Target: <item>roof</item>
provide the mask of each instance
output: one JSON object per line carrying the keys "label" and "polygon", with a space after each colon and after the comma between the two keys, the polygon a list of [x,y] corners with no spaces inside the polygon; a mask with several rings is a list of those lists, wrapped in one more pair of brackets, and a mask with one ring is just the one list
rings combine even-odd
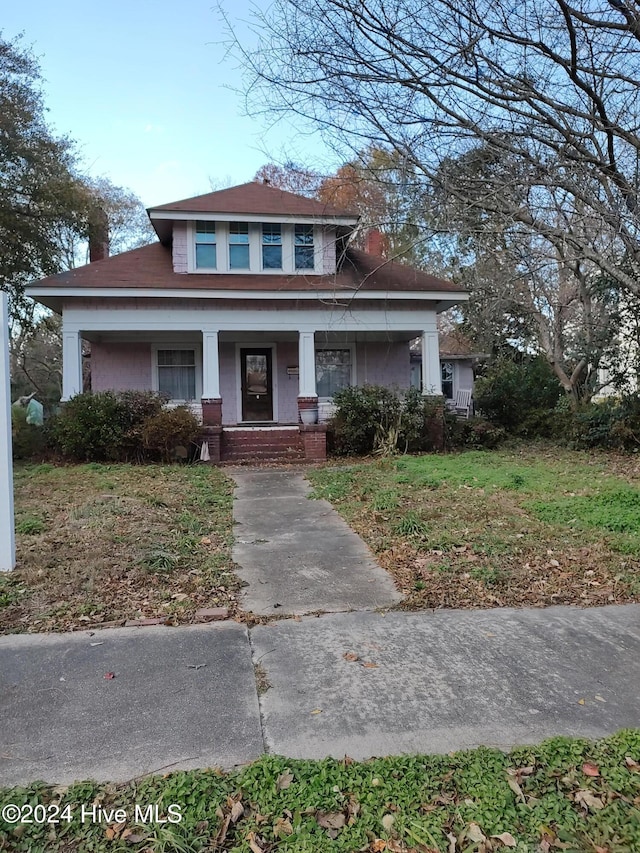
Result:
{"label": "roof", "polygon": [[102,289],[135,288],[147,290],[257,291],[271,292],[332,290],[345,291],[401,292],[405,291],[461,294],[466,292],[462,287],[410,267],[353,249],[347,249],[341,270],[337,274],[323,275],[283,274],[279,275],[255,273],[241,274],[232,273],[188,274],[174,272],[171,249],[157,242],[31,283],[32,288],[55,288]]}
{"label": "roof", "polygon": [[314,199],[292,193],[261,182],[252,181],[241,185],[170,203],[149,208],[149,213],[153,211],[226,214],[235,215],[249,214],[254,215],[280,215],[359,218],[357,213],[346,211]]}
{"label": "roof", "polygon": [[[455,328],[445,331],[439,328],[439,351],[440,359],[455,360],[462,360],[478,361],[489,358],[489,354],[480,352],[475,348],[471,340],[459,328]],[[411,343],[411,356],[417,358],[421,358],[422,343],[420,337]]]}

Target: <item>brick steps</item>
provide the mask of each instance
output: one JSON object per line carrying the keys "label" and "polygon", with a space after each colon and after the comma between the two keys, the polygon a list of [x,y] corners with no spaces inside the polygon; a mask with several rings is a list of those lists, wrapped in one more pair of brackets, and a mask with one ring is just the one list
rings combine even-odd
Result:
{"label": "brick steps", "polygon": [[277,429],[271,430],[251,429],[243,430],[239,429],[227,430],[223,429],[221,441],[221,462],[249,462],[253,460],[266,461],[297,461],[305,459],[304,448],[299,429],[294,427],[290,429]]}

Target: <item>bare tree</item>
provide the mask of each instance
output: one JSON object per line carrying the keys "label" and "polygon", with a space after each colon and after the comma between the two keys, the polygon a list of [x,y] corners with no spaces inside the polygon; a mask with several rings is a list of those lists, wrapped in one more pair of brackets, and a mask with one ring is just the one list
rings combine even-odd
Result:
{"label": "bare tree", "polygon": [[[420,0],[278,0],[257,20],[263,48],[255,53],[244,53],[250,103],[255,111],[292,113],[324,127],[334,148],[340,140],[356,151],[370,144],[396,149],[429,181],[436,181],[442,161],[465,153],[480,143],[489,150],[517,161],[519,174],[509,176],[510,184],[487,187],[483,207],[523,226],[555,246],[568,246],[577,260],[591,263],[633,294],[640,295],[640,215],[637,207],[640,142],[640,7],[635,0],[529,0],[434,0],[427,6]],[[598,228],[566,228],[558,216],[558,192],[572,216],[598,222]],[[448,190],[464,201],[464,191],[452,184]]]}

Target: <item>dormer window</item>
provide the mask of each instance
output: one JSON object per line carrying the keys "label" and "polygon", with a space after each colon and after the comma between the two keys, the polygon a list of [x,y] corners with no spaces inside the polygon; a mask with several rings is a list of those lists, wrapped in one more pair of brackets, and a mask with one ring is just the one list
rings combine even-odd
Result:
{"label": "dormer window", "polygon": [[262,268],[266,270],[281,270],[283,265],[282,262],[282,226],[279,224],[264,223],[262,226]]}
{"label": "dormer window", "polygon": [[195,259],[196,269],[216,269],[217,265],[216,238],[216,227],[215,222],[196,221]]}
{"label": "dormer window", "polygon": [[314,230],[312,225],[295,225],[294,234],[294,258],[296,270],[314,270]]}
{"label": "dormer window", "polygon": [[250,269],[249,231],[248,223],[235,222],[231,222],[229,226],[229,269]]}

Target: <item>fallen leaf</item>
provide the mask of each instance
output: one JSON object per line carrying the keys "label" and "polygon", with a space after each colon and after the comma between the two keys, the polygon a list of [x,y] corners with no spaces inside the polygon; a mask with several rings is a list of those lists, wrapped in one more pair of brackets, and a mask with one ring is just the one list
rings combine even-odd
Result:
{"label": "fallen leaf", "polygon": [[170,597],[174,600],[180,602],[185,600],[189,597],[188,594],[184,593],[176,593]]}
{"label": "fallen leaf", "polygon": [[491,838],[500,840],[505,846],[510,847],[516,847],[517,843],[514,837],[509,832],[504,832],[504,833],[492,835]]}
{"label": "fallen leaf", "polygon": [[600,776],[599,769],[597,766],[590,763],[584,763],[582,766],[582,770],[585,775],[592,777],[596,777]]}
{"label": "fallen leaf", "polygon": [[625,756],[625,765],[631,770],[636,771],[640,771],[640,764],[636,761],[630,756]]}
{"label": "fallen leaf", "polygon": [[230,814],[231,822],[235,824],[244,814],[244,808],[240,800],[233,803]]}
{"label": "fallen leaf", "polygon": [[451,833],[447,833],[447,838],[449,842],[449,853],[456,853],[457,841],[456,836]]}
{"label": "fallen leaf", "polygon": [[574,796],[575,801],[584,807],[586,812],[589,810],[596,811],[604,808],[604,804],[602,800],[594,795],[591,791],[581,789],[576,792]]}
{"label": "fallen leaf", "polygon": [[199,541],[204,545],[211,545],[211,539],[208,537],[204,537]]}
{"label": "fallen leaf", "polygon": [[[146,836],[136,833],[131,832],[126,838],[127,843],[131,845],[138,844],[145,840]],[[123,835],[124,838],[124,832]]]}
{"label": "fallen leaf", "polygon": [[247,840],[252,853],[262,853],[266,849],[262,844],[262,839],[253,832],[250,832],[247,837]]}
{"label": "fallen leaf", "polygon": [[372,843],[370,847],[371,853],[383,853],[383,851],[387,850],[387,844],[385,840],[379,839],[375,839]]}
{"label": "fallen leaf", "polygon": [[363,662],[362,665],[363,668],[378,668],[378,664],[371,662]]}
{"label": "fallen leaf", "polygon": [[486,841],[486,837],[478,824],[472,822],[469,826],[466,831],[466,835],[469,840],[478,843]]}
{"label": "fallen leaf", "polygon": [[526,804],[526,798],[520,786],[516,780],[512,777],[508,777],[507,780],[509,786],[519,800]]}
{"label": "fallen leaf", "polygon": [[551,559],[549,562],[549,566],[556,568],[560,567],[560,563],[555,559]]}
{"label": "fallen leaf", "polygon": [[283,837],[288,836],[293,834],[293,828],[291,822],[286,818],[278,818],[275,823],[273,827],[273,832],[276,837]]}
{"label": "fallen leaf", "polygon": [[324,812],[316,812],[316,818],[318,825],[325,829],[332,830],[342,829],[346,823],[346,819],[344,813],[340,812],[332,812],[328,813]]}
{"label": "fallen leaf", "polygon": [[100,642],[94,642],[90,643],[90,646],[93,647],[99,646],[104,644],[104,642],[102,641]]}
{"label": "fallen leaf", "polygon": [[105,678],[103,679],[111,680],[115,679],[116,675],[114,672],[107,672],[103,677]]}
{"label": "fallen leaf", "polygon": [[359,660],[359,656],[357,654],[350,652],[348,652],[343,654],[343,658],[347,661],[351,662],[355,662]]}
{"label": "fallen leaf", "polygon": [[315,709],[310,712],[312,716],[313,715],[317,715],[322,713],[322,709]]}
{"label": "fallen leaf", "polygon": [[578,700],[578,704],[584,706],[585,704],[585,700],[586,699],[582,698]]}
{"label": "fallen leaf", "polygon": [[277,790],[286,790],[291,784],[294,778],[293,774],[287,768],[278,778],[276,784]]}
{"label": "fallen leaf", "polygon": [[595,695],[595,697],[594,697],[597,701],[605,703],[606,701],[603,697],[599,695]]}

